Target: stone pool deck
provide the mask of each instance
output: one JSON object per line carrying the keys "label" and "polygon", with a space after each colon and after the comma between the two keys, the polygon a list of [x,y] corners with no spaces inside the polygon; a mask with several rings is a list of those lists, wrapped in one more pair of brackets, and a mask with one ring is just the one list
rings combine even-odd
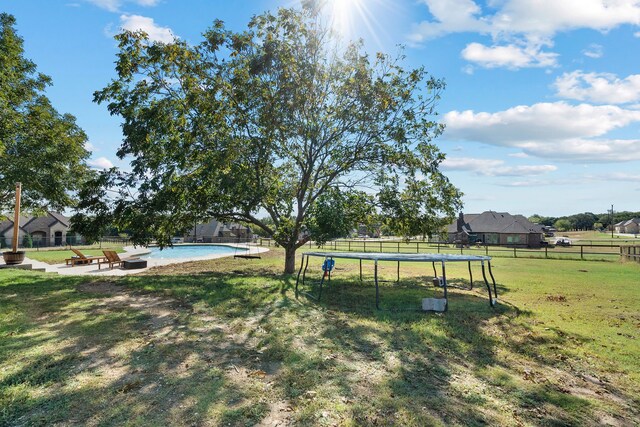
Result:
{"label": "stone pool deck", "polygon": [[[184,258],[150,259],[147,260],[147,267],[142,269],[125,269],[121,267],[116,267],[109,269],[108,265],[103,264],[99,270],[98,264],[79,265],[73,266],[63,264],[48,264],[43,262],[25,258],[24,264],[32,264],[33,269],[43,269],[47,272],[65,275],[108,276],[120,276],[139,273],[154,267],[187,262],[207,260],[225,257],[234,256],[233,252],[226,254],[212,254],[198,257]],[[127,246],[124,253],[118,253],[119,257],[123,259],[127,258],[140,256],[149,253],[149,249],[139,247]],[[267,248],[251,246],[248,253],[257,254],[267,252]],[[225,246],[247,248],[247,246],[243,245],[229,244]]]}

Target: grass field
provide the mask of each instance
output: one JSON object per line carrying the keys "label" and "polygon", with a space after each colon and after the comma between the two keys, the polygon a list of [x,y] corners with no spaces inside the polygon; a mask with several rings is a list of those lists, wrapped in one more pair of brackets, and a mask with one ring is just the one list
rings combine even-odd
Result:
{"label": "grass field", "polygon": [[[559,246],[551,246],[534,249],[523,247],[517,247],[474,245],[460,248],[453,244],[437,244],[419,240],[406,242],[398,239],[390,240],[379,239],[353,241],[345,240],[328,241],[321,249],[328,250],[359,252],[386,252],[409,253],[445,253],[454,254],[485,255],[495,257],[520,258],[534,258],[603,261],[617,261],[620,257],[620,250],[619,245],[628,243],[622,240],[617,241],[603,240],[575,240],[573,245],[567,247]],[[312,251],[314,246],[310,245],[304,248]],[[262,245],[272,245],[271,241],[267,244],[265,238]],[[640,240],[631,243],[640,244]]]}
{"label": "grass field", "polygon": [[[223,259],[165,267],[127,278],[91,279],[30,272],[0,271],[0,425],[273,425],[280,424],[316,425],[634,425],[640,417],[640,265],[628,263],[500,258],[493,261],[501,304],[492,310],[478,281],[473,291],[451,289],[449,311],[444,314],[374,310],[372,283],[358,280],[358,263],[338,260],[334,275],[320,302],[294,298],[295,277],[281,275],[282,252],[276,249],[259,260]],[[429,285],[432,265],[402,264],[400,284],[383,284],[382,305],[393,310],[417,304],[422,297],[441,293]],[[453,285],[469,285],[466,264],[446,269]],[[396,265],[382,265],[382,276],[395,279]],[[307,277],[320,277],[319,265],[312,264]],[[365,279],[371,278],[371,265],[365,263]]]}

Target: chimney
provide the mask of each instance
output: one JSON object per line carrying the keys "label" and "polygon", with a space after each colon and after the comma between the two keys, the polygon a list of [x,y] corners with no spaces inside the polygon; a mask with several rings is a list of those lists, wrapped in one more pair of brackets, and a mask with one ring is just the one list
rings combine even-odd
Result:
{"label": "chimney", "polygon": [[462,212],[460,212],[457,221],[457,232],[459,232],[459,233],[463,231],[463,226],[465,225],[464,216]]}

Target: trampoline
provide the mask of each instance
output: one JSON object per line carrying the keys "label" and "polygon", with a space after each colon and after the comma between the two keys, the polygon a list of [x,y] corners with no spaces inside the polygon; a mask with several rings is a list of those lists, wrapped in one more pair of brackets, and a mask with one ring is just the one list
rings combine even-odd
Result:
{"label": "trampoline", "polygon": [[[304,252],[302,256],[301,264],[297,276],[295,290],[296,297],[301,293],[317,301],[321,298],[322,288],[326,278],[329,283],[331,279],[331,272],[335,263],[334,259],[356,259],[360,261],[360,281],[362,281],[362,260],[369,260],[374,262],[374,274],[376,309],[380,310],[380,294],[378,274],[378,262],[397,262],[397,281],[400,281],[400,262],[432,262],[434,274],[434,283],[443,288],[444,299],[426,298],[422,300],[422,308],[426,311],[448,311],[448,298],[446,272],[445,263],[450,262],[467,262],[470,280],[470,290],[473,286],[472,263],[481,263],[482,276],[488,292],[490,306],[494,307],[497,303],[497,294],[496,283],[491,268],[491,256],[486,256],[426,253],[422,254],[392,253],[331,252]],[[324,258],[323,267],[323,274],[319,284],[319,289],[317,295],[299,289],[300,283],[304,287],[310,257]],[[493,294],[486,274],[485,263],[493,284]],[[441,276],[437,275],[436,262],[441,265]]]}

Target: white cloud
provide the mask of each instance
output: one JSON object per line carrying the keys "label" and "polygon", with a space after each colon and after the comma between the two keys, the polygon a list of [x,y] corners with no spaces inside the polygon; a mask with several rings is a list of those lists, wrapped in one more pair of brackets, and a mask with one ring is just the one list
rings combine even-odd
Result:
{"label": "white cloud", "polygon": [[526,158],[530,157],[529,155],[523,152],[518,152],[516,153],[512,153],[508,154],[509,157],[518,158]]}
{"label": "white cloud", "polygon": [[88,164],[93,167],[101,169],[108,169],[113,167],[114,165],[113,164],[108,158],[104,157],[100,157],[89,161]]}
{"label": "white cloud", "polygon": [[480,171],[493,168],[500,166],[505,162],[501,160],[484,159],[461,157],[447,157],[441,164],[442,170],[453,170],[476,171]]}
{"label": "white cloud", "polygon": [[556,181],[542,180],[526,180],[522,181],[513,181],[497,184],[499,185],[509,187],[534,187],[534,186],[538,187],[556,185],[560,184]]}
{"label": "white cloud", "polygon": [[634,35],[634,37],[636,37],[640,38],[640,30],[639,32],[635,32]]}
{"label": "white cloud", "polygon": [[[408,37],[411,43],[417,44],[452,33],[471,32],[490,35],[494,45],[490,48],[480,45],[471,48],[484,57],[493,56],[490,67],[504,66],[514,68],[555,65],[555,54],[548,52],[541,52],[540,46],[551,46],[553,38],[559,32],[581,29],[589,29],[605,32],[622,25],[640,25],[640,0],[502,0],[488,1],[484,9],[475,0],[421,0],[429,9],[433,19],[416,24]],[[593,46],[584,54],[591,57],[601,57],[601,51]],[[535,60],[526,60],[527,55]],[[505,54],[511,60],[504,60]]]}
{"label": "white cloud", "polygon": [[556,95],[563,98],[600,103],[609,103],[620,104],[640,101],[640,74],[630,75],[623,79],[618,78],[616,75],[607,73],[586,73],[579,70],[569,73],[565,73],[556,79],[554,83],[556,90]]}
{"label": "white cloud", "polygon": [[160,0],[86,0],[99,7],[107,10],[111,12],[118,12],[123,3],[133,3],[141,6],[148,7],[156,6]]}
{"label": "white cloud", "polygon": [[489,47],[479,43],[474,42],[467,45],[461,53],[463,58],[480,66],[487,68],[506,67],[506,68],[515,69],[527,67],[548,67],[557,65],[556,59],[558,54],[550,52],[542,52],[539,46],[518,46],[514,44],[503,46],[496,45]]}
{"label": "white cloud", "polygon": [[473,0],[422,0],[428,7],[435,20],[430,22],[424,21],[416,25],[413,32],[409,36],[410,40],[415,43],[420,43],[428,39],[432,39],[449,33],[462,32],[479,32],[484,33],[489,32],[491,28],[490,23],[480,17],[481,9]]}
{"label": "white cloud", "polygon": [[640,25],[640,1],[636,0],[507,0],[488,2],[494,9],[484,11],[474,0],[422,0],[428,7],[434,19],[430,21],[424,21],[417,25],[411,37],[413,41],[420,41],[456,32],[478,32],[492,34],[495,38],[504,35],[522,35],[531,40],[535,39],[550,38],[558,32],[582,28],[607,31],[624,24]]}
{"label": "white cloud", "polygon": [[442,169],[452,171],[458,170],[474,172],[476,175],[487,176],[524,176],[539,175],[555,171],[557,167],[553,165],[529,165],[505,166],[504,161],[500,160],[476,158],[458,157],[448,157],[441,164]]}
{"label": "white cloud", "polygon": [[528,155],[571,162],[611,162],[640,160],[640,140],[610,139],[601,138],[609,132],[640,121],[640,111],[623,109],[616,106],[598,106],[583,104],[574,106],[563,102],[540,103],[529,106],[519,106],[495,113],[464,111],[452,111],[444,115],[443,121],[446,126],[445,138],[454,141],[458,140],[474,141],[498,146],[518,148]]}
{"label": "white cloud", "polygon": [[174,36],[170,28],[158,26],[152,18],[136,15],[121,15],[120,18],[121,24],[121,28],[125,30],[132,31],[142,30],[148,35],[150,40],[165,43],[170,43],[174,40]]}
{"label": "white cloud", "polygon": [[600,58],[603,56],[603,47],[600,45],[595,43],[590,45],[587,49],[583,50],[583,54],[588,57],[591,58],[595,59]]}
{"label": "white cloud", "polygon": [[631,182],[640,182],[640,174],[633,174],[618,172],[604,174],[593,177],[598,180],[614,181]]}
{"label": "white cloud", "polygon": [[473,75],[475,71],[474,67],[470,65],[467,65],[463,67],[461,71],[466,74],[469,75]]}

